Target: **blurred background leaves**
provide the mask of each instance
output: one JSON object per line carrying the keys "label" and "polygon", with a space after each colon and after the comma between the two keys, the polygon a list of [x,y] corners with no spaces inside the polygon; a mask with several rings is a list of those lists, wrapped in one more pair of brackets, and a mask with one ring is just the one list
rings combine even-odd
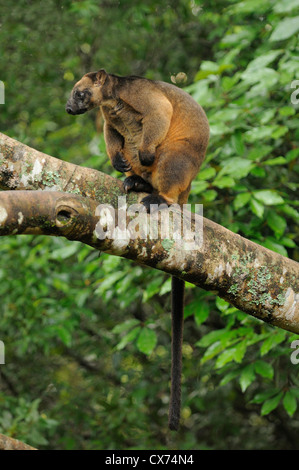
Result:
{"label": "blurred background leaves", "polygon": [[[61,239],[23,236],[0,239],[0,338],[6,345],[6,364],[0,368],[0,431],[40,448],[65,449],[298,449],[298,365],[291,363],[291,342],[297,337],[247,316],[210,292],[188,286],[186,298],[183,373],[183,421],[180,431],[174,435],[167,430],[170,366],[170,283],[166,275],[116,257],[101,255],[85,246]],[[299,0],[231,0],[121,1],[21,0],[12,4],[6,0],[0,0],[0,79],[5,83],[5,105],[0,106],[0,131],[41,151],[68,161],[92,167],[119,177],[108,162],[102,132],[102,122],[96,111],[73,118],[65,113],[64,107],[73,84],[86,72],[104,68],[109,72],[124,75],[133,74],[176,83],[187,90],[207,111],[211,128],[210,144],[201,172],[193,183],[190,201],[203,203],[205,216],[259,244],[298,261],[298,163],[299,147],[298,103],[292,103],[293,83],[298,77]]]}

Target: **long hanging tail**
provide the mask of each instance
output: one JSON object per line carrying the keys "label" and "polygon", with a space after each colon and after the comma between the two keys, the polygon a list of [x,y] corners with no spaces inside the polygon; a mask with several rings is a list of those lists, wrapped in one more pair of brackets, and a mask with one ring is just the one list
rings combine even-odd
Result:
{"label": "long hanging tail", "polygon": [[169,428],[172,430],[177,430],[179,426],[181,402],[181,384],[182,362],[182,351],[183,329],[184,305],[184,300],[185,282],[178,278],[172,276],[171,310],[172,318],[172,355],[171,378],[171,393],[169,411]]}

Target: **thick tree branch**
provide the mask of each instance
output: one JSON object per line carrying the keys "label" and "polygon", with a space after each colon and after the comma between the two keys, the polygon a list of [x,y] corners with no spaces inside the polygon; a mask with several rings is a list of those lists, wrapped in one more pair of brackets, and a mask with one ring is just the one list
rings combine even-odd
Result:
{"label": "thick tree branch", "polygon": [[20,441],[4,435],[0,433],[0,450],[38,450]]}
{"label": "thick tree branch", "polygon": [[[201,216],[192,216],[190,232],[199,236],[201,224],[203,229],[203,239],[198,239],[195,248],[187,250],[185,240],[176,240],[171,235],[163,236],[163,222],[159,226],[158,236],[144,236],[144,229],[151,227],[152,218],[144,213],[137,221],[135,214],[127,214],[121,220],[121,211],[117,212],[115,222],[107,208],[100,211],[96,209],[98,204],[109,203],[112,211],[118,208],[117,196],[124,196],[121,183],[117,180],[98,172],[59,161],[27,147],[0,133],[0,186],[6,189],[10,188],[14,180],[14,189],[52,189],[47,191],[7,191],[0,193],[0,235],[38,233],[65,237],[71,240],[77,240],[111,254],[121,256],[158,269],[186,280],[205,289],[213,291],[241,310],[269,323],[299,334],[299,264],[248,240]],[[59,185],[49,186],[45,185],[44,177],[50,171],[59,177]],[[26,173],[25,178],[18,172],[28,161],[30,155],[31,173]],[[143,197],[133,193],[126,201],[128,206]],[[76,180],[76,191],[88,197],[65,193],[72,192],[73,187]],[[67,192],[52,191],[56,188]],[[38,165],[44,165],[43,170]]]}
{"label": "thick tree branch", "polygon": [[117,196],[123,194],[121,181],[95,170],[70,163],[58,159],[31,148],[1,133],[0,134],[0,189],[5,190],[37,190],[60,191],[81,195],[104,202],[115,204],[117,203]]}

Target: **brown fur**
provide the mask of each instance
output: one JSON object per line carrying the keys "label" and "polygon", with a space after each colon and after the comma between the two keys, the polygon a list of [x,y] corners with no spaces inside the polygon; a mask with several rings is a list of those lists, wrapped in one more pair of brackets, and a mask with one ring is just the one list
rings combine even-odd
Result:
{"label": "brown fur", "polygon": [[[116,155],[126,161],[131,169],[125,172],[126,176],[137,175],[150,184],[168,204],[179,202],[181,204],[187,202],[191,182],[198,172],[205,155],[209,137],[209,128],[206,116],[201,107],[187,93],[173,85],[158,81],[153,81],[138,77],[120,77],[109,74],[103,71],[88,73],[75,85],[67,105],[67,109],[72,114],[78,114],[100,106],[104,119],[104,133],[108,156],[114,166]],[[89,93],[82,102],[78,101],[75,94],[79,91]]]}

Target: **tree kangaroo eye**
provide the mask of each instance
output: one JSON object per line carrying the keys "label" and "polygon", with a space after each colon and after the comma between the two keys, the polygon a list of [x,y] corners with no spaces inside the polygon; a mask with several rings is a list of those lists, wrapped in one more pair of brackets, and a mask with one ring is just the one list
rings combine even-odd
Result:
{"label": "tree kangaroo eye", "polygon": [[77,99],[83,100],[85,96],[85,95],[84,91],[76,91],[75,96]]}

